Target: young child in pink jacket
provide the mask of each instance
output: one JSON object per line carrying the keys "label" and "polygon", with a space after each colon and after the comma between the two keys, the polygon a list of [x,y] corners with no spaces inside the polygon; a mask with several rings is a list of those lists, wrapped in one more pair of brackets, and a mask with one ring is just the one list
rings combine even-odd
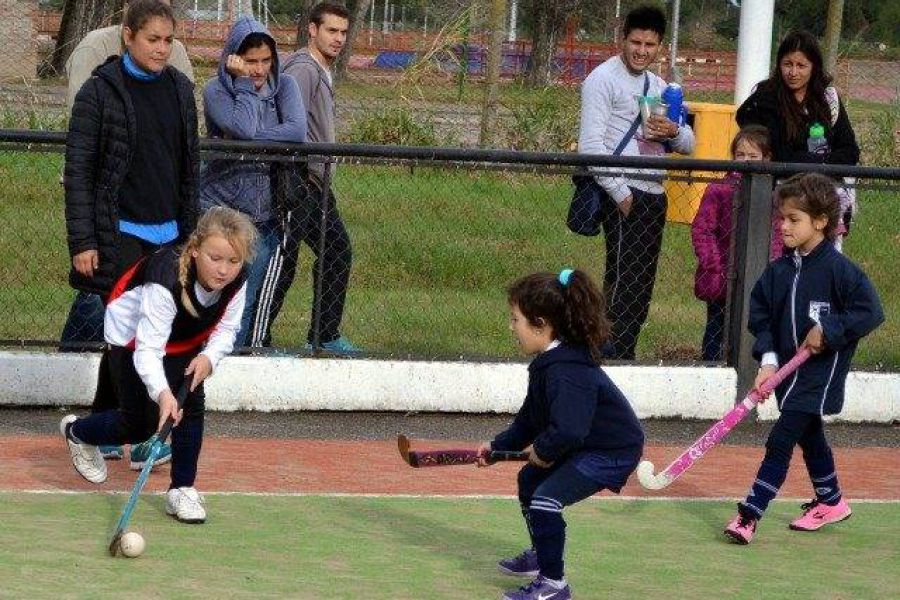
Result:
{"label": "young child in pink jacket", "polygon": [[[732,214],[733,198],[740,184],[741,174],[731,172],[720,182],[709,184],[702,198],[698,212],[692,223],[692,241],[698,264],[695,276],[694,294],[697,298],[707,303],[707,321],[702,343],[702,359],[708,361],[722,360],[723,355],[722,348],[728,273],[732,227]],[[731,154],[734,161],[757,160],[771,160],[771,152],[768,131],[760,125],[750,125],[740,130],[733,140],[731,146]]]}

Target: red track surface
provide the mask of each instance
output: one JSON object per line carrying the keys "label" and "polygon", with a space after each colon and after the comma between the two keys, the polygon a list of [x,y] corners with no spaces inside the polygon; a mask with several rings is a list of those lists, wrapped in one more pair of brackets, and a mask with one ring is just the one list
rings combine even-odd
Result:
{"label": "red track surface", "polygon": [[[481,470],[471,466],[413,469],[401,461],[394,441],[329,441],[265,439],[207,438],[204,443],[197,485],[204,492],[219,491],[277,493],[423,494],[462,495],[470,494],[509,495],[515,494],[517,464],[501,464]],[[60,437],[14,437],[0,438],[0,490],[26,490],[127,491],[132,487],[136,473],[128,469],[127,461],[109,462],[110,478],[99,487],[85,481],[74,471],[67,451]],[[623,496],[738,497],[745,495],[765,450],[760,447],[720,446],[713,450],[671,486],[660,492],[647,492],[638,485],[634,476],[623,491]],[[896,448],[836,448],[835,453],[841,485],[850,499],[900,500],[900,465]],[[809,482],[799,452],[794,458],[789,476],[780,496],[796,498],[812,497]],[[684,449],[668,446],[650,446],[645,455],[661,470]],[[161,491],[167,488],[169,467],[163,466],[150,479],[146,491]],[[416,441],[416,447],[465,447],[464,443]]]}

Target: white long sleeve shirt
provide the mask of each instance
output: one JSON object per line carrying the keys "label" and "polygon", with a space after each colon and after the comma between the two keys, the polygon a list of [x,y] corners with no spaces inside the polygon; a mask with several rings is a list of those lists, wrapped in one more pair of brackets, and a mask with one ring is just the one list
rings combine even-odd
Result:
{"label": "white long sleeve shirt", "polygon": [[[166,346],[172,331],[172,324],[177,312],[176,302],[171,293],[165,286],[155,283],[147,283],[124,294],[108,307],[105,317],[104,330],[107,343],[125,347],[134,342],[134,362],[137,373],[146,386],[151,399],[158,402],[160,394],[170,388],[162,364]],[[222,318],[215,327],[202,352],[209,360],[214,370],[222,358],[232,351],[244,309],[246,285],[245,283],[229,302]],[[214,304],[221,295],[220,291],[209,292],[196,282],[193,288],[197,298],[204,308]]]}
{"label": "white long sleeve shirt", "polygon": [[[581,97],[581,114],[578,153],[611,155],[639,113],[638,97],[643,95],[645,73],[631,74],[619,54],[607,60],[592,71],[582,84]],[[631,188],[661,195],[665,191],[660,183],[666,171],[649,169],[633,170],[651,179],[636,179],[623,176],[620,168],[596,168],[596,181],[619,204],[631,195]],[[695,140],[693,130],[687,125],[682,125],[670,143],[673,150],[682,154],[693,153]],[[646,150],[661,146],[657,143],[647,143],[642,139],[641,126],[621,152],[622,156],[659,155]],[[646,70],[649,81],[648,96],[661,96],[667,84],[662,78]],[[603,176],[598,173],[612,173]]]}

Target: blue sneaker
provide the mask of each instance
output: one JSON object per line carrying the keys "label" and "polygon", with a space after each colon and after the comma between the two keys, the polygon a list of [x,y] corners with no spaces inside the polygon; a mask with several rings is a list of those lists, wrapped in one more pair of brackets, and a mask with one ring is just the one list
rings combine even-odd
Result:
{"label": "blue sneaker", "polygon": [[570,587],[563,582],[560,587],[544,577],[539,575],[528,585],[515,590],[508,591],[503,595],[503,600],[571,600],[572,597]]}
{"label": "blue sneaker", "polygon": [[107,460],[121,460],[124,456],[124,450],[122,445],[100,445],[98,448],[103,458]]}
{"label": "blue sneaker", "polygon": [[[343,336],[331,341],[321,343],[320,347],[323,351],[339,355],[352,355],[361,353],[362,349],[354,345],[344,336]],[[304,347],[305,350],[312,351],[313,349],[311,344],[307,343]]]}
{"label": "blue sneaker", "polygon": [[528,548],[516,557],[504,559],[498,562],[498,567],[501,573],[513,576],[533,578],[539,575],[539,567],[535,549]]}
{"label": "blue sneaker", "polygon": [[[151,443],[156,439],[155,435],[145,442],[131,446],[130,461],[130,470],[141,470],[145,462],[149,455]],[[163,444],[159,453],[154,463],[154,467],[171,461],[171,446],[168,444]]]}

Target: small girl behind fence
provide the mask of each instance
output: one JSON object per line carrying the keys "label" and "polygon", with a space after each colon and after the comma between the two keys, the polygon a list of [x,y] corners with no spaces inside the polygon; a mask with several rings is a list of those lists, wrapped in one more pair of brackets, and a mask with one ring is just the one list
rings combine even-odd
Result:
{"label": "small girl behind fence", "polygon": [[[696,297],[707,303],[707,319],[702,344],[702,359],[706,361],[723,360],[723,339],[731,238],[733,226],[732,215],[733,199],[740,185],[742,175],[732,171],[721,182],[709,183],[702,198],[699,209],[692,223],[692,242],[698,262],[695,277],[694,293]],[[768,132],[763,126],[751,125],[739,130],[731,144],[731,156],[734,161],[771,161],[771,150]]]}
{"label": "small girl behind fence", "polygon": [[[105,315],[104,332],[108,345],[108,384],[118,402],[119,409],[98,412],[80,419],[73,415],[66,415],[59,424],[76,470],[88,481],[101,484],[107,478],[107,468],[97,446],[103,444],[138,443],[158,431],[169,416],[176,422],[172,432],[171,484],[166,496],[166,512],[182,522],[201,523],[207,518],[203,500],[194,486],[203,433],[205,393],[203,383],[223,356],[231,352],[245,303],[246,263],[250,260],[257,232],[246,216],[229,208],[213,207],[201,219],[183,248],[165,247],[133,264],[117,281],[110,296]],[[188,375],[191,379],[189,393],[180,409],[174,394]]]}
{"label": "small girl behind fence", "polygon": [[749,544],[770,501],[776,496],[787,475],[794,446],[800,445],[815,497],[803,506],[805,513],[789,525],[792,530],[811,531],[848,518],[852,512],[839,487],[834,459],[824,433],[823,416],[841,413],[847,374],[859,340],[875,329],[884,319],[882,308],[874,288],[863,271],[838,251],[832,242],[840,219],[840,204],[833,179],[813,173],[793,176],[776,189],[775,197],[782,217],[781,235],[789,254],[771,263],[754,286],[750,300],[749,330],[756,338],[752,353],[762,364],[755,382],[756,389],[801,347],[809,348],[813,356],[776,389],[780,414],[769,435],[764,458],[747,497],[738,504],[738,513],[725,528],[725,534],[740,544]]}
{"label": "small girl behind fence", "polygon": [[[563,556],[566,526],[562,516],[562,509],[607,488],[617,494],[637,465],[643,451],[644,433],[627,399],[599,366],[601,349],[609,334],[602,293],[584,271],[567,269],[558,274],[536,273],[517,280],[507,289],[511,328],[523,353],[530,356],[528,390],[523,405],[509,428],[478,448],[481,456],[492,450],[528,450],[530,458],[518,475],[518,496],[530,537],[530,547],[517,557],[501,560],[498,567],[504,574],[533,578],[532,583],[504,595],[507,600],[568,600],[572,595],[564,577]],[[487,466],[487,459],[481,458],[478,465]]]}

